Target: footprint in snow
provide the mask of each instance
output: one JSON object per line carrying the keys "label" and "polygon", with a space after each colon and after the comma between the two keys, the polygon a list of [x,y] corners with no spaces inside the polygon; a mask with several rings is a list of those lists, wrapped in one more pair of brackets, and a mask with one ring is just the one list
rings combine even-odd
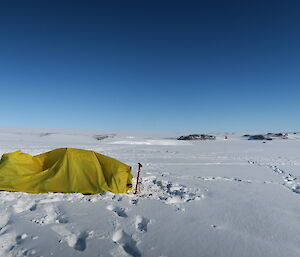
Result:
{"label": "footprint in snow", "polygon": [[11,217],[10,214],[2,211],[0,213],[0,256],[10,256],[9,253],[12,249],[16,243],[16,238],[15,233],[10,231],[9,226]]}
{"label": "footprint in snow", "polygon": [[119,202],[123,200],[123,197],[121,196],[119,196],[115,194],[112,198],[112,200],[114,200],[119,201]]}
{"label": "footprint in snow", "polygon": [[8,213],[2,212],[0,214],[0,235],[4,233],[6,229],[6,226],[9,224],[10,220],[10,215]]}
{"label": "footprint in snow", "polygon": [[20,244],[29,236],[25,233],[22,234],[17,236],[16,239],[16,243],[19,244]]}
{"label": "footprint in snow", "polygon": [[136,245],[137,244],[135,240],[129,235],[122,230],[118,230],[113,234],[112,239],[114,242],[121,246],[124,251],[128,254],[133,257],[140,257],[141,255],[140,251],[139,250]]}
{"label": "footprint in snow", "polygon": [[86,240],[89,236],[91,234],[85,231],[84,231],[80,233],[73,233],[68,230],[65,226],[61,225],[57,225],[52,227],[52,230],[62,237],[61,241],[59,242],[66,241],[69,246],[74,249],[79,251],[83,251],[85,250],[87,246],[86,244]]}
{"label": "footprint in snow", "polygon": [[80,251],[84,251],[86,248],[86,240],[89,235],[86,231],[82,232],[78,235],[76,242],[74,246],[74,249]]}
{"label": "footprint in snow", "polygon": [[121,217],[128,217],[128,216],[125,211],[124,208],[118,207],[116,205],[116,207],[112,205],[108,205],[106,208],[111,211],[112,211],[117,215]]}
{"label": "footprint in snow", "polygon": [[129,203],[133,205],[137,205],[138,201],[138,199],[131,199],[130,198]]}
{"label": "footprint in snow", "polygon": [[143,232],[147,232],[147,230],[148,224],[150,220],[148,218],[141,216],[137,215],[139,216],[136,216],[135,221],[135,226],[138,231]]}
{"label": "footprint in snow", "polygon": [[43,210],[45,214],[45,216],[39,219],[33,219],[32,221],[38,224],[42,225],[46,224],[61,223],[68,223],[68,219],[64,214],[62,210],[56,206],[55,206],[52,204],[46,204],[43,206]]}
{"label": "footprint in snow", "polygon": [[16,237],[14,233],[12,232],[4,232],[0,237],[0,256],[11,256],[10,253],[11,250],[15,247],[16,243]]}
{"label": "footprint in snow", "polygon": [[14,209],[16,213],[21,213],[25,211],[29,211],[28,210],[32,211],[36,210],[37,206],[35,202],[30,201],[18,200],[13,206]]}

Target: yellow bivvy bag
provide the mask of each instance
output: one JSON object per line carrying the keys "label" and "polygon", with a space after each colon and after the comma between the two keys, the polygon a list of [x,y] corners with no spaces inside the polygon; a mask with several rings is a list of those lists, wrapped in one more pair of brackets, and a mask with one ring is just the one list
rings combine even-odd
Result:
{"label": "yellow bivvy bag", "polygon": [[132,187],[132,180],[131,167],[119,161],[92,151],[72,148],[60,148],[34,156],[18,151],[11,153],[3,154],[0,163],[0,190],[34,193],[60,192],[63,193],[73,193],[94,194],[109,191],[115,193],[127,193]]}

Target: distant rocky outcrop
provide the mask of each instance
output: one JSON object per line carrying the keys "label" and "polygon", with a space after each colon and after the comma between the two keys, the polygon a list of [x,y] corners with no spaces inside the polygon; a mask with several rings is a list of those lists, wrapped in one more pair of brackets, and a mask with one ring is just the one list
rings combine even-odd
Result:
{"label": "distant rocky outcrop", "polygon": [[115,134],[110,134],[108,135],[94,135],[93,137],[97,140],[99,141],[104,139],[111,138],[115,137]]}
{"label": "distant rocky outcrop", "polygon": [[40,133],[40,137],[48,136],[53,134],[55,133],[42,132],[44,133]]}
{"label": "distant rocky outcrop", "polygon": [[215,140],[216,138],[217,137],[213,135],[201,134],[193,134],[185,136],[181,136],[177,139],[180,140]]}
{"label": "distant rocky outcrop", "polygon": [[268,133],[265,135],[271,138],[275,138],[288,139],[288,134],[286,133]]}
{"label": "distant rocky outcrop", "polygon": [[270,138],[264,136],[264,135],[258,134],[260,135],[250,135],[248,138],[248,140],[273,140]]}
{"label": "distant rocky outcrop", "polygon": [[244,137],[248,137],[248,140],[265,140],[282,139],[288,139],[288,134],[286,133],[268,133],[266,134],[249,135],[244,135]]}

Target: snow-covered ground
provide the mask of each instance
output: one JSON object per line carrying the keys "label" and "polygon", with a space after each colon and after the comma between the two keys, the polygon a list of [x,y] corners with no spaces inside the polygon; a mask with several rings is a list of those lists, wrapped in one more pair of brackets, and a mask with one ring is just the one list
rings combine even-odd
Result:
{"label": "snow-covered ground", "polygon": [[[106,193],[101,195],[64,194],[31,194],[0,191],[0,257],[13,256],[65,256],[103,256],[196,257],[239,257],[300,256],[300,134],[293,134],[288,140],[258,141],[247,141],[239,135],[228,135],[228,140],[223,140],[224,134],[217,135],[217,141],[176,141],[179,134],[99,131],[81,131],[56,129],[40,129],[0,128],[0,154],[20,150],[34,155],[60,147],[70,147],[88,149],[113,157],[132,166],[136,176],[138,162],[143,164],[141,185],[139,195]],[[95,135],[110,135],[105,140],[96,140]]]}

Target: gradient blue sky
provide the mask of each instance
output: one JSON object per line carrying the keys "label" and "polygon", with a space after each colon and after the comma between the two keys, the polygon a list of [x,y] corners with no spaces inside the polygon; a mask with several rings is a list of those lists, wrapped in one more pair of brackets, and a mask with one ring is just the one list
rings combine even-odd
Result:
{"label": "gradient blue sky", "polygon": [[129,130],[199,132],[220,131],[269,131],[300,130],[300,1],[251,0],[229,1],[165,1],[161,0],[117,1],[86,1],[8,0],[0,2],[0,50],[1,126]]}

